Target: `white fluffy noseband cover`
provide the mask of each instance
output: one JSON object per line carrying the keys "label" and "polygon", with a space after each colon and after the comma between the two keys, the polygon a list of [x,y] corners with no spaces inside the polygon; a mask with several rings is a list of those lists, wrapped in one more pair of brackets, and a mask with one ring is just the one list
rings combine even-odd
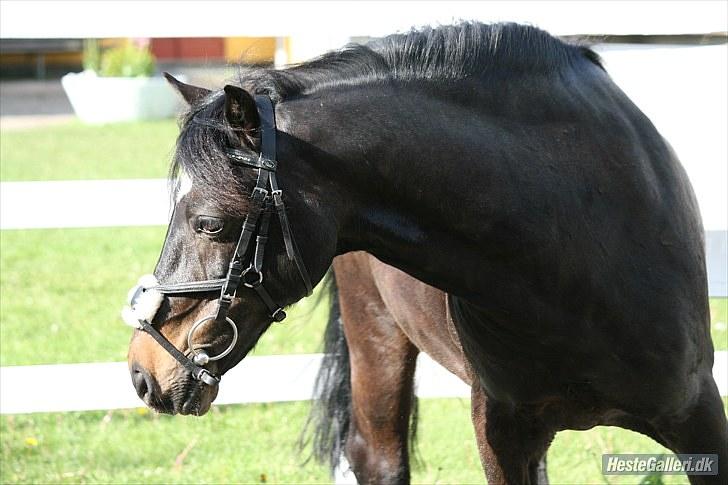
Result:
{"label": "white fluffy noseband cover", "polygon": [[123,321],[128,325],[135,328],[142,328],[138,320],[145,320],[151,322],[159,308],[163,300],[163,296],[159,291],[150,288],[159,285],[154,275],[149,274],[141,277],[136,286],[130,289],[128,295],[128,305],[123,308],[121,314]]}

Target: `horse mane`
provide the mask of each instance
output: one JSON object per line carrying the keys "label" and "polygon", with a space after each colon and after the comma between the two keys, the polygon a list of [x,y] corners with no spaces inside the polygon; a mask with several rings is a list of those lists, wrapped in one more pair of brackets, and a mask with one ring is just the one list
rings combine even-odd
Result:
{"label": "horse mane", "polygon": [[536,27],[511,23],[484,24],[477,22],[462,22],[455,25],[430,27],[376,39],[365,45],[351,44],[341,49],[332,51],[312,60],[280,70],[240,66],[239,83],[251,92],[269,95],[275,102],[312,93],[324,88],[340,85],[354,85],[387,81],[453,81],[471,78],[484,79],[493,74],[508,75],[547,73],[588,61],[602,68],[599,56],[587,46],[569,44]]}
{"label": "horse mane", "polygon": [[[238,84],[252,94],[267,94],[275,103],[332,87],[394,82],[435,82],[446,83],[469,79],[482,79],[485,83],[490,75],[508,79],[524,75],[547,74],[586,64],[601,66],[599,56],[587,47],[569,44],[535,27],[510,23],[485,24],[477,22],[462,22],[455,25],[430,27],[376,39],[365,45],[352,44],[309,61],[282,69],[239,65]],[[170,170],[172,185],[181,168],[194,178],[204,180],[222,192],[240,184],[229,183],[242,174],[228,164],[220,164],[223,146],[236,137],[223,120],[224,106],[223,90],[213,92],[190,108],[182,117],[176,156]]]}

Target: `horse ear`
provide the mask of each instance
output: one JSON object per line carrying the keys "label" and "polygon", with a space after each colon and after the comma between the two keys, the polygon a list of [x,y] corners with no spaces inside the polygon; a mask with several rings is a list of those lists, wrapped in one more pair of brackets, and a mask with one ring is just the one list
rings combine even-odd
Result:
{"label": "horse ear", "polygon": [[244,131],[252,130],[258,128],[259,124],[259,118],[255,101],[253,97],[245,90],[237,86],[229,85],[224,86],[225,98],[225,118],[232,128],[240,128]]}
{"label": "horse ear", "polygon": [[178,80],[165,71],[163,74],[166,79],[181,95],[189,105],[193,105],[208,95],[211,91],[205,88],[195,86],[186,84]]}

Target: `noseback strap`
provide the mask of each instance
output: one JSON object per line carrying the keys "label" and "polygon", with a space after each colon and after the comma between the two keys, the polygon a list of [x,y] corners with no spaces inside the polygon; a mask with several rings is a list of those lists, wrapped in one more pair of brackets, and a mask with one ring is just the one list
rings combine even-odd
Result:
{"label": "noseback strap", "polygon": [[197,292],[209,292],[221,290],[226,280],[223,277],[222,279],[200,280],[202,281],[189,282],[174,284],[167,284],[154,286],[150,288],[158,291],[159,293],[168,295],[194,293]]}

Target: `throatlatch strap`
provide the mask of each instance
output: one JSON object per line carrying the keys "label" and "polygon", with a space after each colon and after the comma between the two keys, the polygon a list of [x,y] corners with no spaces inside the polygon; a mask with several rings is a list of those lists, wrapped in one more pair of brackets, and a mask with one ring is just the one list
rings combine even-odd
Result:
{"label": "throatlatch strap", "polygon": [[262,268],[265,248],[268,238],[268,234],[270,218],[270,212],[265,211],[261,217],[259,231],[256,240],[256,244],[253,258],[251,266],[258,273],[262,273]]}
{"label": "throatlatch strap", "polygon": [[295,263],[306,289],[306,296],[312,294],[312,286],[309,275],[301,257],[290,227],[282,196],[282,191],[278,186],[277,179],[274,172],[269,173],[269,182],[274,203],[281,227],[285,246],[288,258]]}

